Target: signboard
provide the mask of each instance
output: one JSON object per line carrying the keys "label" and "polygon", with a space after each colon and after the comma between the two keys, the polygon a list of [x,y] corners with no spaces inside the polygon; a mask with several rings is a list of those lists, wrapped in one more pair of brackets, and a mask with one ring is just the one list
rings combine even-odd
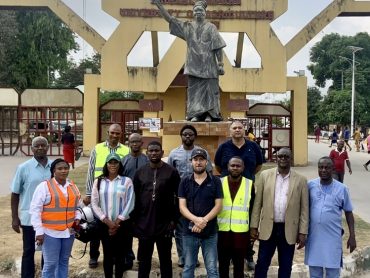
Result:
{"label": "signboard", "polygon": [[145,129],[149,129],[150,132],[159,132],[161,128],[161,118],[139,118],[139,127],[141,130]]}

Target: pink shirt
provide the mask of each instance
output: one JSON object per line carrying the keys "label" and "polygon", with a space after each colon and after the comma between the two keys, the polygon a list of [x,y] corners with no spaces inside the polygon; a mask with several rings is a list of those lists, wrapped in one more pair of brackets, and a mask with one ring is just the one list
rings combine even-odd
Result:
{"label": "pink shirt", "polygon": [[277,173],[275,186],[274,207],[274,222],[279,223],[284,223],[285,221],[285,215],[287,203],[289,188],[290,171],[284,178],[281,174]]}

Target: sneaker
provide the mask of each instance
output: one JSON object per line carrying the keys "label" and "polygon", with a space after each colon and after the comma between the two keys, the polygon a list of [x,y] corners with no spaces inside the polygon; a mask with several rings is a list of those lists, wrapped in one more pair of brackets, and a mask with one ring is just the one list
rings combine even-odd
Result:
{"label": "sneaker", "polygon": [[89,261],[89,268],[97,268],[98,264],[98,263],[97,259],[95,259],[91,258]]}
{"label": "sneaker", "polygon": [[369,172],[368,168],[369,167],[365,164],[363,165],[367,172],[368,170]]}

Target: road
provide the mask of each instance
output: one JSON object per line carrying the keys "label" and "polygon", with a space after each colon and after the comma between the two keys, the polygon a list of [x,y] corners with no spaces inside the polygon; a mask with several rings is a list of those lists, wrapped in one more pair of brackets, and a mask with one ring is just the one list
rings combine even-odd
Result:
{"label": "road", "polygon": [[[354,145],[351,141],[352,150],[349,155],[353,173],[350,176],[347,170],[344,178],[344,182],[349,188],[351,197],[354,207],[354,213],[360,216],[365,221],[370,223],[370,208],[369,204],[370,196],[370,172],[366,171],[363,164],[370,159],[370,155],[365,152],[356,152],[353,147]],[[323,156],[328,156],[331,149],[328,144],[327,140],[318,144],[313,141],[315,140],[308,140],[308,145],[309,161],[307,167],[295,167],[296,170],[310,179],[318,177],[317,170],[317,161]]]}
{"label": "road", "polygon": [[[347,184],[349,188],[354,207],[354,212],[367,222],[370,222],[370,207],[368,203],[370,199],[370,172],[368,172],[364,169],[363,165],[370,157],[366,152],[355,152],[353,149],[349,154],[352,166],[353,174],[349,175],[347,171],[344,180],[345,184]],[[296,167],[295,169],[309,179],[312,179],[318,177],[317,170],[317,162],[320,157],[329,155],[331,149],[329,147],[327,140],[318,144],[313,142],[315,140],[308,140],[308,166],[304,167]],[[6,195],[10,193],[10,185],[17,166],[17,165],[30,158],[25,156],[16,156],[12,157],[6,156],[0,156],[1,173],[2,181],[0,185],[0,196]],[[80,165],[88,162],[88,158],[82,158],[75,163],[77,167]]]}

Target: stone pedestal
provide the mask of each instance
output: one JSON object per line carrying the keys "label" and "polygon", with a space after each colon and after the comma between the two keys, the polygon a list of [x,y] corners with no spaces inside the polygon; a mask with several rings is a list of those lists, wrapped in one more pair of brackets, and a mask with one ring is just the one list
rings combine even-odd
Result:
{"label": "stone pedestal", "polygon": [[196,139],[195,144],[200,146],[208,151],[212,161],[214,160],[215,153],[219,145],[225,141],[229,135],[229,128],[232,122],[199,122],[177,121],[171,122],[163,122],[163,133],[162,140],[164,149],[166,155],[174,148],[180,145],[181,143],[180,131],[184,125],[190,124],[196,128],[198,135]]}

